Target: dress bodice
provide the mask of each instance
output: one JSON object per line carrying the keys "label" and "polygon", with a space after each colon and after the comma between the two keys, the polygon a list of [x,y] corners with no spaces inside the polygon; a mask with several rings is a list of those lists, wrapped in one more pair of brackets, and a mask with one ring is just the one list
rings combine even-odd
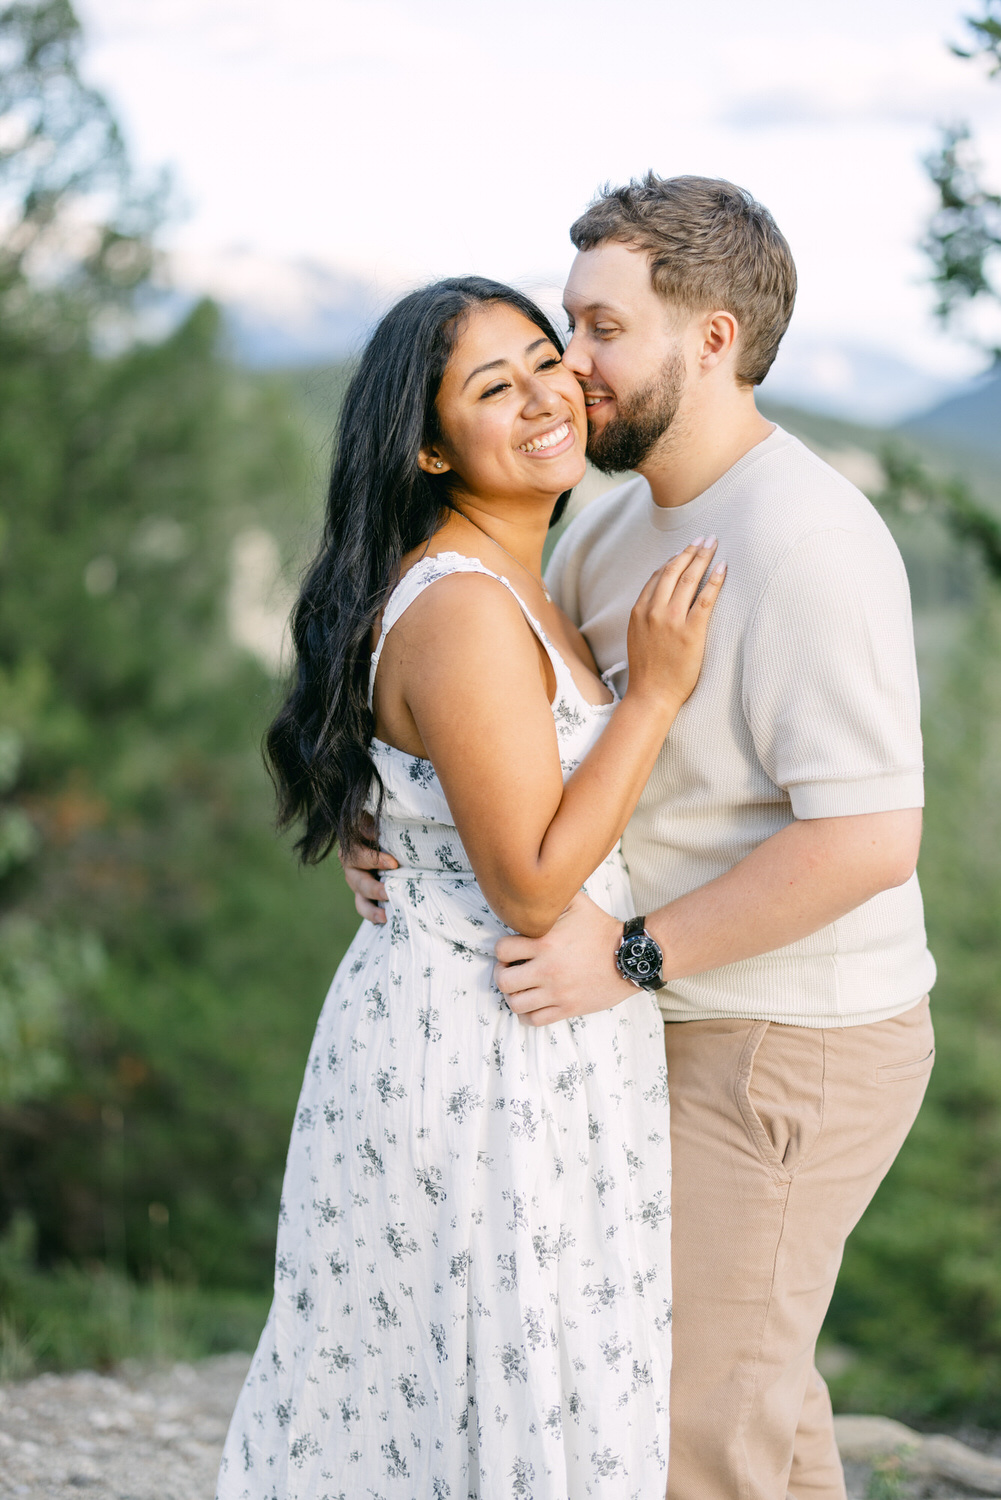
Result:
{"label": "dress bodice", "polygon": [[[385,791],[379,818],[379,844],[408,870],[471,877],[473,873],[432,762],[410,754],[375,738],[369,747]],[[402,578],[387,600],[379,639],[371,660],[368,703],[372,705],[376,674],[385,640],[390,630],[422,591],[445,576],[459,572],[479,572],[502,583],[514,596],[552,663],[556,684],[552,707],[564,780],[570,776],[596,742],[617,699],[603,705],[586,701],[568,666],[508,579],[488,569],[480,560],[450,551],[421,559]]]}

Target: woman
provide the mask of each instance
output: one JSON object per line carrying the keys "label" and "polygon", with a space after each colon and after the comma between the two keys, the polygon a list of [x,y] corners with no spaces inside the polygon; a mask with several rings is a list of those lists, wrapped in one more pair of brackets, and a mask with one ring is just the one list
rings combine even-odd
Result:
{"label": "woman", "polygon": [[592,1017],[537,1028],[521,1025],[492,984],[493,946],[504,927],[543,934],[580,886],[623,918],[633,911],[617,842],[679,707],[694,687],[722,568],[702,583],[712,550],[689,548],[650,580],[630,618],[630,688],[618,704],[599,678],[584,640],[551,602],[539,575],[546,528],[584,472],[585,404],[548,319],[522,295],[488,280],[446,280],[403,299],[375,330],[344,403],[324,538],[293,615],[298,676],[267,740],[284,825],[301,820],[300,855],[309,862],[358,839],[373,816],[382,846],[396,856],[384,926],[363,925],[336,975],[319,1022],[293,1130],[280,1217],[274,1304],[231,1426],[220,1477],[219,1500],[387,1500],[661,1498],[666,1475],[669,1342],[669,1185],[667,1096],[659,1016],[648,992]]}

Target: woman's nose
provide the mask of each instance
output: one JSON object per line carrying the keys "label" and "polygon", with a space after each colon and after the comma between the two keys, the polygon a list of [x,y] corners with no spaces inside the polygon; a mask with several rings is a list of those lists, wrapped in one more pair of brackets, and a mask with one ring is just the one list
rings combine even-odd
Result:
{"label": "woman's nose", "polygon": [[562,399],[550,382],[538,377],[531,377],[527,387],[523,409],[525,415],[534,416],[546,415],[557,412],[563,404]]}

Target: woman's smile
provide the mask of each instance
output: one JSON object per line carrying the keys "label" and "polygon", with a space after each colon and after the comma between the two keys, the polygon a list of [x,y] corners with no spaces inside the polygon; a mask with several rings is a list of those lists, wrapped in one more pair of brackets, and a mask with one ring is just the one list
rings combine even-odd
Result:
{"label": "woman's smile", "polygon": [[572,425],[567,419],[558,425],[547,430],[519,446],[517,450],[531,457],[548,458],[567,451],[576,440]]}

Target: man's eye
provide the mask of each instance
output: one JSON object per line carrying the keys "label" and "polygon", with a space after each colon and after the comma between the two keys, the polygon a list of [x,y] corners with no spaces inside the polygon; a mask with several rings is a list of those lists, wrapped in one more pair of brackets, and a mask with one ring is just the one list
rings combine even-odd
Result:
{"label": "man's eye", "polygon": [[610,336],[619,331],[613,327],[601,326],[596,326],[594,331],[597,336],[602,337]]}

